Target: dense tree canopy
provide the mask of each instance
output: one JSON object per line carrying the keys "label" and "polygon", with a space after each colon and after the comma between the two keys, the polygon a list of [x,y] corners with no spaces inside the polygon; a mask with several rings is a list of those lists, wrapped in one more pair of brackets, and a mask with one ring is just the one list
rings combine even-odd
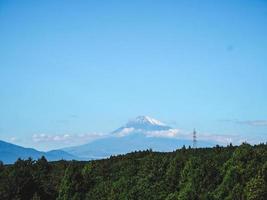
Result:
{"label": "dense tree canopy", "polygon": [[161,153],[150,150],[130,153],[126,155],[113,156],[108,159],[84,162],[73,161],[67,162],[68,161],[49,162],[43,157],[36,161],[30,159],[26,160],[18,159],[16,163],[12,165],[4,165],[0,161],[0,199],[41,200],[80,200],[84,199],[93,200],[123,200],[127,199],[132,200],[142,199],[157,200],[219,200],[223,199],[236,200],[263,200],[267,199],[267,145],[263,144],[254,146],[247,144],[243,144],[238,147],[229,146],[225,147],[217,146],[213,148],[191,149],[183,148],[171,153]]}

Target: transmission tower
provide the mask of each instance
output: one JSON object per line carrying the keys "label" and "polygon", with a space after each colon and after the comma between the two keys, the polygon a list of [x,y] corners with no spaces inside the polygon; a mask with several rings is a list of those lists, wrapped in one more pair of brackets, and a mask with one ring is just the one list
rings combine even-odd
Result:
{"label": "transmission tower", "polygon": [[193,148],[197,148],[197,135],[195,134],[197,134],[195,129],[194,128],[193,135]]}

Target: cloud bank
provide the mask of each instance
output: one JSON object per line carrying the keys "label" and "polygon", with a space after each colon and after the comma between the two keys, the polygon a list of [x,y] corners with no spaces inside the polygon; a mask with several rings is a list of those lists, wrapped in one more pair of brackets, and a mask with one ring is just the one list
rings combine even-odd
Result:
{"label": "cloud bank", "polygon": [[252,126],[256,127],[260,127],[267,126],[267,120],[233,120],[229,119],[231,120],[221,120],[224,122],[228,122],[238,124]]}
{"label": "cloud bank", "polygon": [[236,123],[243,124],[251,126],[267,126],[267,120],[248,120],[246,121],[236,121]]}
{"label": "cloud bank", "polygon": [[[192,136],[192,132],[182,130],[178,129],[158,130],[152,131],[146,131],[138,129],[130,128],[125,128],[120,131],[121,132],[116,133],[117,138],[118,137],[123,137],[132,134],[137,133],[141,133],[147,136],[148,137],[157,137],[168,138],[179,139],[192,140],[193,134]],[[246,140],[242,140],[239,136],[235,135],[226,135],[218,134],[206,133],[198,132],[197,135],[197,140],[202,141],[209,141],[217,143],[221,145],[226,145],[231,143],[235,144],[239,144]]]}
{"label": "cloud bank", "polygon": [[101,133],[95,133],[77,134],[58,134],[54,135],[41,133],[42,134],[35,134],[32,136],[32,140],[34,143],[41,144],[45,144],[43,143],[50,144],[57,144],[57,143],[61,145],[63,144],[68,145],[78,145],[90,142],[91,141],[105,137],[105,134]]}

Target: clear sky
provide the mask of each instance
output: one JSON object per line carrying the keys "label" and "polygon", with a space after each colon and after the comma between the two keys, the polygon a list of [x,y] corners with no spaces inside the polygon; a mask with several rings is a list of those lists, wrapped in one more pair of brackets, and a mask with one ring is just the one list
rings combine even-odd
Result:
{"label": "clear sky", "polygon": [[[0,0],[0,139],[22,145],[45,149],[55,148],[54,140],[79,136],[84,142],[101,133],[107,133],[117,128],[130,119],[140,115],[149,115],[181,130],[190,131],[195,127],[200,133],[212,135],[224,135],[253,142],[267,142],[267,0],[226,0],[222,1],[164,0],[104,1],[66,0],[26,1]],[[45,139],[40,142],[37,138],[41,136]]]}

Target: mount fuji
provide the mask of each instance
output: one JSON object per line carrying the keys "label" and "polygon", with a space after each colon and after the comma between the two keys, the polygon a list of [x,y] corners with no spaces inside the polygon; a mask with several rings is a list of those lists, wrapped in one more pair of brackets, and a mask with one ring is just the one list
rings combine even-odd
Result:
{"label": "mount fuji", "polygon": [[[179,139],[179,130],[173,128],[157,120],[147,116],[140,116],[132,120],[131,120],[123,126],[110,133],[107,137],[93,141],[89,143],[79,146],[64,148],[63,150],[75,156],[85,159],[99,159],[108,157],[114,155],[124,154],[129,152],[142,150],[151,149],[155,151],[161,151],[166,152],[175,150],[182,147],[183,145],[187,146],[192,145],[192,139]],[[210,142],[206,141],[200,141],[198,144],[199,147],[213,146],[214,144]]]}
{"label": "mount fuji", "polygon": [[122,136],[130,134],[128,133],[138,132],[146,134],[149,133],[155,132],[159,132],[164,131],[166,134],[169,130],[170,131],[172,132],[174,129],[157,120],[147,116],[140,116],[135,119],[130,121],[124,126],[123,126],[116,130],[112,132],[113,135]]}

